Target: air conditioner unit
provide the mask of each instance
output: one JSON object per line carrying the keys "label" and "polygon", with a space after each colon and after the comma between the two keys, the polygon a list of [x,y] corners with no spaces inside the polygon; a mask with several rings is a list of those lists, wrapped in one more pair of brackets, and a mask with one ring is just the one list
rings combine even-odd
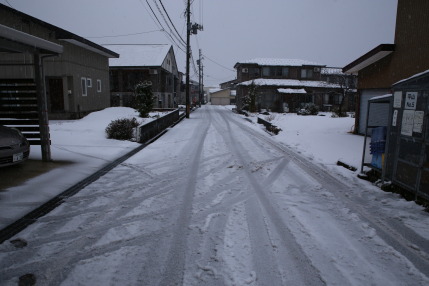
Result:
{"label": "air conditioner unit", "polygon": [[243,68],[242,71],[242,73],[248,73],[248,68]]}
{"label": "air conditioner unit", "polygon": [[314,67],[314,72],[320,72],[320,67]]}
{"label": "air conditioner unit", "polygon": [[158,71],[156,70],[150,70],[150,74],[154,75],[158,74]]}

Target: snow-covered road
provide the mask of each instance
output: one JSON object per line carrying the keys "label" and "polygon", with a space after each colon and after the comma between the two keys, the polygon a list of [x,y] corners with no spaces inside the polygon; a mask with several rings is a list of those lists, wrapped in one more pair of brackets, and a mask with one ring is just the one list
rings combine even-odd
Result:
{"label": "snow-covered road", "polygon": [[357,181],[336,177],[271,138],[263,131],[250,127],[251,123],[228,110],[218,107],[206,106],[192,113],[191,117],[170,130],[161,138],[86,188],[55,210],[16,236],[28,244],[22,248],[17,248],[7,241],[0,246],[0,285],[16,285],[20,277],[26,274],[33,274],[39,285],[429,285],[429,246],[427,241],[377,206],[380,202],[369,200],[369,192]]}

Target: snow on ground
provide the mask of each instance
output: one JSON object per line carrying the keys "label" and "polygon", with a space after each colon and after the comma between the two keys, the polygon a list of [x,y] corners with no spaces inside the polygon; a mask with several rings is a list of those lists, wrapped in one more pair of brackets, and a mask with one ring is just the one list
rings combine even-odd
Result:
{"label": "snow on ground", "polygon": [[[142,119],[134,109],[125,107],[112,107],[91,114],[79,120],[56,120],[50,121],[51,149],[52,158],[56,166],[45,173],[30,179],[20,186],[9,187],[0,193],[0,229],[13,222],[38,206],[72,186],[81,180],[89,176],[106,165],[140,145],[135,142],[106,139],[105,129],[111,121],[122,118],[138,118],[139,123],[151,122],[153,118]],[[32,145],[29,160],[42,160],[41,147]],[[162,113],[154,112],[151,116],[158,115],[162,117]]]}
{"label": "snow on ground", "polygon": [[[110,122],[116,119],[138,117],[138,112],[131,108],[123,107],[112,107],[101,111],[92,113],[79,120],[58,120],[50,121],[52,159],[56,162],[64,162],[60,166],[27,181],[22,185],[9,188],[0,193],[0,229],[11,223],[44,202],[85,178],[115,159],[136,148],[140,144],[133,142],[107,139],[104,130]],[[345,176],[356,176],[360,169],[364,137],[350,133],[354,125],[354,118],[332,118],[330,113],[320,113],[325,116],[299,116],[293,113],[283,114],[272,113],[272,123],[282,129],[275,139],[320,164]],[[41,152],[39,146],[32,146],[30,160],[41,160]],[[336,166],[338,159],[357,168],[357,173]],[[271,119],[267,115],[252,114],[249,118],[256,123],[257,116],[265,119]],[[139,119],[139,123],[146,123],[154,119],[153,118]],[[151,116],[162,116],[162,113],[154,112]],[[254,128],[263,129],[262,125],[254,124]],[[429,231],[419,230],[429,237]],[[224,107],[232,110],[235,106]]]}
{"label": "snow on ground", "polygon": [[[363,137],[348,134],[354,119],[316,116],[277,115],[273,122],[284,130],[279,135],[270,137],[259,124],[247,122],[243,117],[221,107],[203,107],[158,140],[83,190],[21,233],[19,237],[29,242],[29,247],[20,250],[7,243],[0,245],[0,264],[7,281],[14,282],[24,273],[35,273],[40,281],[48,281],[52,284],[75,285],[83,282],[121,285],[131,281],[139,281],[133,284],[172,285],[182,274],[186,285],[228,285],[396,285],[412,281],[417,285],[427,285],[428,279],[422,272],[423,266],[409,260],[415,256],[402,249],[408,247],[409,241],[399,238],[415,232],[428,241],[429,216],[420,207],[391,193],[384,193],[369,183],[356,178],[356,173],[335,165],[339,158],[351,164],[360,163],[360,158],[354,152],[362,154]],[[96,148],[100,146],[118,147],[117,154],[133,149],[135,143],[104,139],[101,132],[109,122],[106,115],[120,110],[114,108],[91,114],[90,119],[54,123],[51,127],[53,136],[66,137],[75,144],[52,149],[54,155],[74,162],[66,167],[69,172],[90,173],[100,159],[113,160],[114,156],[108,157],[109,148]],[[294,158],[294,152],[272,144],[272,140],[280,142],[331,171],[319,176],[320,169]],[[23,194],[34,181],[53,179],[62,184],[63,169],[55,177],[48,173],[28,181],[25,185],[8,189],[0,195],[19,189]],[[398,233],[398,241],[405,243],[396,249],[390,231],[406,230]],[[81,134],[86,131],[92,134],[86,142],[74,134]],[[338,173],[344,178],[345,184],[331,178],[329,173],[336,177]],[[421,255],[427,255],[426,247],[422,247]],[[419,246],[410,247],[418,253]],[[340,152],[345,146],[351,149]]]}

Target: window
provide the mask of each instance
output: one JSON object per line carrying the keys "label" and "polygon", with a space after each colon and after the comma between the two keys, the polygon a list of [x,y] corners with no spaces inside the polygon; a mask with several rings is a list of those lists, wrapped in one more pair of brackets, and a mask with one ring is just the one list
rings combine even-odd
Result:
{"label": "window", "polygon": [[82,77],[81,80],[81,86],[82,96],[87,96],[87,79],[84,77]]}
{"label": "window", "polygon": [[248,69],[249,71],[249,75],[258,77],[260,76],[259,72],[259,68],[250,68]]}
{"label": "window", "polygon": [[87,87],[90,87],[91,89],[92,85],[92,79],[91,78],[87,78]]}
{"label": "window", "polygon": [[312,78],[313,76],[313,70],[311,69],[302,69],[301,72],[301,78]]}
{"label": "window", "polygon": [[282,76],[287,77],[289,76],[289,68],[287,67],[283,67],[282,70]]}
{"label": "window", "polygon": [[263,67],[263,76],[270,76],[270,67]]}
{"label": "window", "polygon": [[99,94],[102,90],[101,85],[101,80],[99,79],[97,79],[97,91]]}
{"label": "window", "polygon": [[265,77],[269,76],[282,77],[282,76],[284,77],[289,75],[289,68],[287,67],[263,67],[262,72]]}

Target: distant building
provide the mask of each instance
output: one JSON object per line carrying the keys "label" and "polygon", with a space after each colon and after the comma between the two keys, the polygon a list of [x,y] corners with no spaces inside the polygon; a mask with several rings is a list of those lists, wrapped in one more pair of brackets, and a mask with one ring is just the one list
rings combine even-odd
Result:
{"label": "distant building", "polygon": [[229,88],[225,88],[227,89],[215,89],[211,90],[210,94],[211,98],[211,104],[214,105],[228,105],[235,104],[236,91]]}
{"label": "distant building", "polygon": [[249,87],[253,84],[257,86],[257,91],[256,100],[259,108],[269,109],[275,111],[282,112],[286,109],[294,111],[306,103],[313,103],[319,106],[323,106],[324,95],[330,92],[339,92],[339,85],[335,83],[329,83],[322,80],[321,75],[321,70],[326,66],[324,65],[304,60],[290,59],[259,58],[236,63],[234,67],[237,71],[237,88],[236,104],[238,109],[245,108],[244,98],[249,95]]}
{"label": "distant building", "polygon": [[120,58],[114,59],[110,59],[110,87],[112,106],[133,106],[134,91],[135,87],[139,82],[148,81],[152,81],[152,90],[156,98],[155,106],[159,108],[174,108],[180,103],[181,93],[182,75],[178,70],[174,51],[171,45],[106,45],[104,46],[120,54]]}
{"label": "distant building", "polygon": [[368,106],[368,100],[373,97],[391,93],[392,84],[398,81],[429,69],[429,19],[428,15],[429,7],[429,1],[425,0],[398,0],[396,26],[394,44],[381,44],[352,62],[343,68],[343,72],[349,74],[357,74],[358,80],[358,97],[356,111],[356,117],[355,132],[363,134],[365,130]]}

